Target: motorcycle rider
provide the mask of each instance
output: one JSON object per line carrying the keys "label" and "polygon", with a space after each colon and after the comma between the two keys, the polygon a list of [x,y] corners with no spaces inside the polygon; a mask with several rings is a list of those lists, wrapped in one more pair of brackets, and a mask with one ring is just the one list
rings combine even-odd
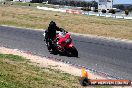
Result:
{"label": "motorcycle rider", "polygon": [[[48,44],[48,41],[50,46],[53,44],[50,42],[53,41],[54,41],[54,37],[56,36],[56,31],[61,31],[61,32],[65,30],[63,29],[58,27],[54,21],[51,21],[49,24],[49,26],[47,30],[45,32],[46,35],[45,36],[46,43]],[[48,50],[52,49],[50,48],[52,47],[48,47]],[[50,41],[50,40],[51,40],[51,41]]]}

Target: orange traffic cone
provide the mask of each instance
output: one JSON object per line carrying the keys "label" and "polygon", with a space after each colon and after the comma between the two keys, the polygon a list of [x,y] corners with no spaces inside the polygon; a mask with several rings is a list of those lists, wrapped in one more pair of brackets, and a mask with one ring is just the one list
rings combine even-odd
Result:
{"label": "orange traffic cone", "polygon": [[88,77],[88,73],[89,72],[85,71],[85,77],[89,78]]}

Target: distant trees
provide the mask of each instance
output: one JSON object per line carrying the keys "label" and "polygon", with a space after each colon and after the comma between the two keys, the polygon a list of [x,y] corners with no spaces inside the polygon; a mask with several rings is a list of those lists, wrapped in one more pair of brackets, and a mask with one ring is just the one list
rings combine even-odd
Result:
{"label": "distant trees", "polygon": [[126,11],[124,10],[132,11],[132,5],[119,4],[117,5],[114,6],[114,7],[121,10]]}
{"label": "distant trees", "polygon": [[103,13],[105,13],[108,12],[104,9],[103,8],[101,12]]}
{"label": "distant trees", "polygon": [[92,1],[91,3],[93,8],[94,6],[96,10],[97,8],[98,10],[98,3],[96,1]]}
{"label": "distant trees", "polygon": [[109,13],[115,14],[117,12],[113,9],[111,9],[110,8]]}
{"label": "distant trees", "polygon": [[125,8],[129,11],[132,11],[132,5],[131,5]]}
{"label": "distant trees", "polygon": [[83,7],[82,9],[81,7],[81,10],[86,11],[91,11],[91,8],[87,7]]}
{"label": "distant trees", "polygon": [[96,8],[97,10],[98,6],[98,3],[95,1],[88,2],[84,1],[80,1],[70,0],[59,0],[61,1],[57,0],[50,0],[50,2],[48,3],[53,4],[64,5],[71,6],[84,7],[92,7],[92,6]]}
{"label": "distant trees", "polygon": [[115,7],[118,9],[125,10],[125,6],[122,4],[120,4]]}
{"label": "distant trees", "polygon": [[130,11],[126,10],[125,11],[126,16],[130,13],[128,12]]}

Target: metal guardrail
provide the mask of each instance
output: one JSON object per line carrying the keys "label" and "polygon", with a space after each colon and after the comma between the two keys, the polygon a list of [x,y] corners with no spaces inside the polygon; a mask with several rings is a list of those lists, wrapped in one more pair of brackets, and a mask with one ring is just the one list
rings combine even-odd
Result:
{"label": "metal guardrail", "polygon": [[128,19],[132,20],[132,16],[130,15],[126,16],[125,14],[114,14],[106,13],[102,13],[88,12],[83,12],[81,13],[85,15],[94,16],[105,17],[109,18],[122,19]]}

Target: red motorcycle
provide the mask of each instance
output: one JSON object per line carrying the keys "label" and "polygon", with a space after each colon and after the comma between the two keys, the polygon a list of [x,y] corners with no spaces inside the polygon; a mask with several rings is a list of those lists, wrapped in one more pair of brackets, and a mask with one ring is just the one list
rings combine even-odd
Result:
{"label": "red motorcycle", "polygon": [[[63,54],[69,56],[78,57],[78,52],[76,48],[74,47],[71,36],[68,32],[64,31],[62,32],[57,33],[53,41],[50,42],[52,43],[49,42],[46,44],[48,48],[51,47],[52,44],[52,48],[51,48],[53,52],[54,50],[60,52],[58,53]],[[44,36],[46,35],[44,34],[43,34]]]}

